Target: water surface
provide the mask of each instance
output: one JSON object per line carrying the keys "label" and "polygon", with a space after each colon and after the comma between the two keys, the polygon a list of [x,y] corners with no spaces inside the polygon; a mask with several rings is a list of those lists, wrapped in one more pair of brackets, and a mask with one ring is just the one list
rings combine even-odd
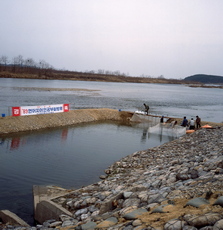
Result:
{"label": "water surface", "polygon": [[[150,148],[172,140],[172,137],[147,133],[148,124],[128,125],[117,123],[92,123],[75,126],[14,135],[0,139],[0,209],[8,209],[15,213],[29,223],[33,223],[33,212],[32,185],[55,185],[67,188],[76,188],[96,182],[107,167],[120,159],[136,151]],[[222,89],[191,88],[183,85],[149,84],[123,83],[90,82],[74,81],[48,80],[15,79],[0,79],[0,114],[11,115],[11,106],[21,106],[63,104],[69,103],[71,109],[95,108],[110,108],[119,110],[134,111],[143,109],[143,102],[150,105],[150,113],[174,117],[194,117],[198,114],[202,120],[217,122],[223,122],[223,93]],[[52,90],[46,91],[30,90],[31,87],[48,88],[66,88],[87,89],[90,91],[56,91]]]}
{"label": "water surface", "polygon": [[[213,88],[195,88],[182,85],[160,84],[130,83],[93,82],[56,80],[19,79],[0,79],[0,101],[1,105],[0,109],[0,113],[4,113],[10,116],[10,107],[15,106],[44,105],[53,104],[64,104],[69,103],[71,109],[94,108],[105,108],[120,109],[130,111],[142,110],[144,102],[150,106],[150,113],[174,117],[181,117],[186,116],[190,119],[191,117],[195,118],[197,114],[203,121],[223,122],[223,102],[222,98],[223,94],[223,89]],[[79,89],[98,90],[96,91],[36,91],[24,90],[23,87],[58,88],[74,88]]]}
{"label": "water surface", "polygon": [[25,134],[19,134],[3,138],[0,138],[0,185],[0,209],[9,209],[31,224],[33,220],[33,212],[32,185],[55,185],[66,188],[78,188],[82,186],[91,184],[99,181],[99,176],[103,174],[105,169],[116,161],[136,151],[150,148],[172,140],[173,137],[147,134],[148,124],[142,124],[124,125],[116,122],[114,123],[93,123],[45,131],[32,132]]}

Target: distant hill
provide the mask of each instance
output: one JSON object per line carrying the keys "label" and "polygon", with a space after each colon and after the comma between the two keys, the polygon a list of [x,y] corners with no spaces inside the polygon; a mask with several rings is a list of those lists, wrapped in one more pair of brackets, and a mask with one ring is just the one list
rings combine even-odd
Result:
{"label": "distant hill", "polygon": [[184,79],[185,81],[196,82],[200,82],[206,84],[219,84],[219,83],[223,84],[223,77],[221,76],[210,75],[202,74],[197,74],[195,75],[194,75],[187,77]]}

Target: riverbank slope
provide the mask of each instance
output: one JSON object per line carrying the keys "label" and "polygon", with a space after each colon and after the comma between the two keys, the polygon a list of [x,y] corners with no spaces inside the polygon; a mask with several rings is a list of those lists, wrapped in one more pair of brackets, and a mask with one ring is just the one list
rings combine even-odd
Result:
{"label": "riverbank slope", "polygon": [[120,111],[112,109],[100,108],[102,109],[88,109],[72,110],[68,112],[61,113],[47,114],[36,115],[24,116],[9,116],[0,118],[0,135],[5,134],[20,132],[31,131],[36,130],[53,128],[72,125],[89,122],[100,121],[110,120],[111,121],[119,121],[128,122],[134,113],[125,111]]}
{"label": "riverbank slope", "polygon": [[[30,131],[60,127],[73,125],[83,123],[98,121],[105,121],[107,120],[112,121],[116,121],[129,122],[132,116],[133,116],[133,112],[114,110],[116,109],[99,108],[101,109],[88,109],[72,110],[68,112],[61,113],[47,114],[25,116],[11,117],[13,116],[0,117],[0,135],[8,134],[12,133]],[[217,123],[202,121],[201,125],[205,125],[207,124],[211,126],[223,126],[223,123]],[[175,120],[180,125],[182,118],[169,118],[168,122]]]}

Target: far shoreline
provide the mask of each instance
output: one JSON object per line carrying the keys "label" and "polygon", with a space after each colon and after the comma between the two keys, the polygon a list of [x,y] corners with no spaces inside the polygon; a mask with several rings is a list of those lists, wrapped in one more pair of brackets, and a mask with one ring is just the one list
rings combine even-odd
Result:
{"label": "far shoreline", "polygon": [[183,85],[194,88],[216,88],[223,89],[223,85],[219,84],[206,84],[199,82],[193,82],[176,79],[155,78],[137,77],[125,77],[119,78],[119,76],[111,76],[113,77],[108,76],[104,76],[100,78],[94,77],[84,77],[80,75],[81,76],[70,77],[66,76],[66,77],[55,77],[44,76],[40,76],[33,74],[22,74],[2,73],[0,71],[0,78],[5,78],[5,79],[9,78],[18,79],[29,79],[50,80],[61,80],[80,81],[103,82],[124,83],[130,83],[157,84],[170,84]]}

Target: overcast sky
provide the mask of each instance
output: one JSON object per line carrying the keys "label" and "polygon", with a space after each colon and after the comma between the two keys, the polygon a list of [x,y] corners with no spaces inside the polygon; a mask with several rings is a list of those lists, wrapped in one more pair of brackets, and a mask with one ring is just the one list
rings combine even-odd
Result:
{"label": "overcast sky", "polygon": [[81,71],[86,71],[102,69],[112,71],[119,71],[133,76],[148,75],[154,77],[162,75],[166,78],[182,78],[199,73],[219,75],[223,76],[223,0],[0,0],[0,57],[5,54],[10,60],[18,55],[22,55],[24,59],[32,58],[37,62],[43,59],[57,69],[63,69]]}

